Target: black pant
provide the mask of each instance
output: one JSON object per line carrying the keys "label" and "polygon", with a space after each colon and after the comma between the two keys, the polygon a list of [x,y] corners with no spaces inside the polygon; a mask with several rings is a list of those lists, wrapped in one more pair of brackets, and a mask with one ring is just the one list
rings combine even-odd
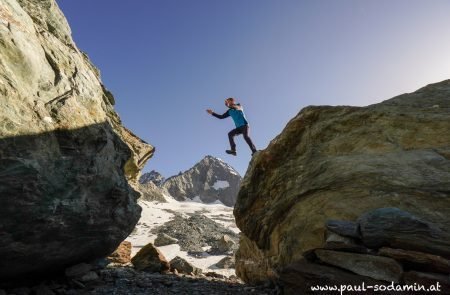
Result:
{"label": "black pant", "polygon": [[241,134],[243,134],[243,136],[245,140],[249,146],[252,151],[252,152],[256,152],[256,148],[251,139],[249,136],[249,127],[248,125],[244,125],[244,126],[239,127],[232,130],[228,133],[229,140],[230,142],[231,150],[235,151],[236,149],[236,145],[234,141],[234,136]]}

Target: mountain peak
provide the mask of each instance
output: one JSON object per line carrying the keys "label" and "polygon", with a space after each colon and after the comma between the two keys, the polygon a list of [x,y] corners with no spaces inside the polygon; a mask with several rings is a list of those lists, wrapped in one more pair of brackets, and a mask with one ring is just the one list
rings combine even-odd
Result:
{"label": "mountain peak", "polygon": [[140,177],[139,181],[142,185],[151,181],[152,182],[156,185],[160,187],[165,180],[165,179],[160,173],[154,170],[151,171],[146,173],[145,173]]}
{"label": "mountain peak", "polygon": [[199,198],[202,202],[209,203],[219,201],[228,206],[233,206],[236,200],[239,187],[241,181],[241,177],[235,169],[221,159],[210,155],[207,155],[190,169],[178,175],[168,178],[162,185],[175,199],[179,200],[194,199]]}

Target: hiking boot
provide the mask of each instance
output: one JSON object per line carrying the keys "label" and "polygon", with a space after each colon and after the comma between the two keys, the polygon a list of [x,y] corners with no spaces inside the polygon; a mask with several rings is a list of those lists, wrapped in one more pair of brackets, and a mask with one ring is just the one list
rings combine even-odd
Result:
{"label": "hiking boot", "polygon": [[235,150],[226,150],[226,153],[232,155],[236,156],[236,154],[237,154]]}

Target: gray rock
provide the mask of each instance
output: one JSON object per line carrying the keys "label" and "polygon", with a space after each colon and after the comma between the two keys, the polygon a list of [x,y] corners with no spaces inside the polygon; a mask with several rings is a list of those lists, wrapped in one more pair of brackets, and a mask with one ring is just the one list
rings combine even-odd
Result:
{"label": "gray rock", "polygon": [[74,278],[81,277],[91,271],[93,267],[91,264],[83,263],[81,263],[70,267],[65,270],[65,275],[70,278]]}
{"label": "gray rock", "polygon": [[333,232],[326,232],[326,236],[324,248],[334,250],[338,250],[351,252],[362,253],[368,253],[371,251],[370,250],[363,246],[357,243],[354,239],[347,237],[341,236]]}
{"label": "gray rock", "polygon": [[98,280],[99,278],[98,274],[96,272],[92,271],[89,272],[83,275],[80,279],[80,281],[84,283]]}
{"label": "gray rock", "polygon": [[164,233],[159,233],[157,236],[157,237],[154,242],[154,245],[158,247],[172,244],[176,244],[178,241],[178,240]]}
{"label": "gray rock", "polygon": [[390,282],[399,282],[403,272],[402,266],[393,259],[385,257],[371,255],[351,253],[328,250],[316,249],[315,253],[320,260],[324,262],[353,272],[360,275],[372,278],[376,280],[382,280]]}
{"label": "gray rock", "polygon": [[239,173],[230,166],[221,160],[211,156],[207,156],[190,169],[176,176],[171,177],[166,180],[162,186],[168,191],[170,195],[179,200],[193,199],[199,197],[202,202],[207,203],[211,203],[218,200],[227,206],[233,206],[235,203],[241,180]]}
{"label": "gray rock", "polygon": [[377,251],[379,255],[383,256],[390,257],[402,263],[406,268],[413,269],[423,271],[443,273],[450,274],[450,261],[442,257],[435,255],[421,252],[404,250],[400,249],[395,249],[384,247]]}
{"label": "gray rock", "polygon": [[227,269],[231,268],[235,268],[235,260],[234,256],[228,256],[226,257],[225,257],[215,264],[219,268]]}
{"label": "gray rock", "polygon": [[381,208],[368,212],[361,216],[358,220],[360,227],[363,243],[367,246],[373,248],[378,248],[386,246],[408,250],[412,250],[430,253],[450,258],[450,233],[442,231],[438,225],[424,220],[408,212],[395,208]]}
{"label": "gray rock", "polygon": [[204,274],[206,275],[204,276],[209,277],[223,279],[224,279],[227,277],[223,275],[215,272],[208,272]]}
{"label": "gray rock", "polygon": [[90,62],[86,55],[77,48],[71,37],[70,29],[55,0],[0,0],[2,27],[0,31],[0,138],[0,191],[2,196],[9,196],[0,198],[0,280],[11,280],[22,276],[63,270],[66,265],[97,258],[108,255],[129,235],[140,216],[141,209],[136,203],[139,193],[135,189],[140,170],[152,154],[154,149],[121,125],[120,119],[113,107],[114,101],[112,94],[102,84],[98,71]]}
{"label": "gray rock", "polygon": [[7,295],[6,291],[5,291],[2,289],[0,289],[0,295]]}
{"label": "gray rock", "polygon": [[[364,282],[366,286],[369,285],[373,285],[380,282],[367,277],[361,276],[345,271],[341,269],[307,262],[308,261],[300,260],[285,267],[280,271],[279,280],[284,286],[283,294],[289,295],[300,294],[307,294],[311,293],[311,286],[315,286],[319,285],[322,286],[329,285],[331,286],[345,284],[355,286],[361,286]],[[356,294],[363,294],[362,290]]]}
{"label": "gray rock", "polygon": [[342,236],[348,237],[356,239],[360,239],[359,226],[359,224],[355,222],[348,221],[334,220],[327,220],[326,224],[326,228],[331,231]]}
{"label": "gray rock", "polygon": [[236,244],[231,238],[231,237],[227,235],[223,235],[219,240],[217,244],[218,251],[221,253],[226,253],[231,251],[235,248]]}
{"label": "gray rock", "polygon": [[171,269],[173,270],[177,270],[179,274],[180,273],[189,274],[200,275],[202,272],[202,270],[194,266],[188,262],[184,259],[178,256],[177,256],[170,261]]}

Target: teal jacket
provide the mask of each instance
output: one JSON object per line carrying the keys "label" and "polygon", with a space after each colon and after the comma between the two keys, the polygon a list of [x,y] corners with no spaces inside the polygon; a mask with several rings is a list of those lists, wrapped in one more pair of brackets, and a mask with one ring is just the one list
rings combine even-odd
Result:
{"label": "teal jacket", "polygon": [[232,107],[229,108],[223,115],[219,115],[213,112],[212,115],[220,119],[224,119],[231,116],[235,124],[236,128],[242,127],[243,126],[248,125],[248,122],[245,116],[243,109],[240,104],[237,104]]}

